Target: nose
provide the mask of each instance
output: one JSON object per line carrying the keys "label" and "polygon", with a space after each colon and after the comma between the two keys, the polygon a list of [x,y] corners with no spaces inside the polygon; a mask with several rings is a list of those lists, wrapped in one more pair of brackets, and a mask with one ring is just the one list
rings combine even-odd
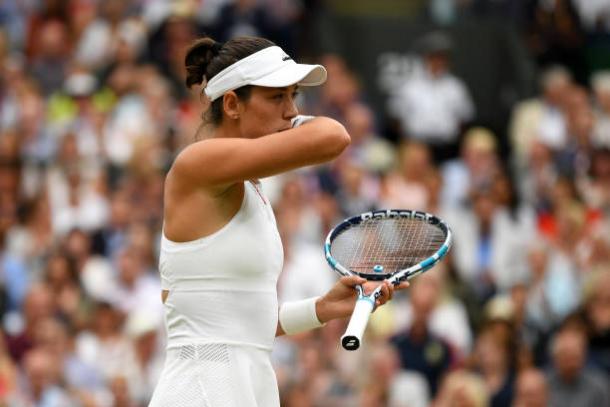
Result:
{"label": "nose", "polygon": [[284,112],[284,119],[288,120],[289,121],[291,120],[298,115],[298,109],[297,107],[295,98],[291,96],[291,97],[288,98]]}

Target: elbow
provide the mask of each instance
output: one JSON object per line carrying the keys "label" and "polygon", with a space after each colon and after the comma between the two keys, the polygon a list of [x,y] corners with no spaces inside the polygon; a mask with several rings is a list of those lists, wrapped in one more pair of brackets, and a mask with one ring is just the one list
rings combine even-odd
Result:
{"label": "elbow", "polygon": [[343,125],[335,121],[333,121],[331,128],[328,134],[329,141],[328,142],[328,152],[330,159],[336,158],[338,156],[348,147],[351,142],[351,138]]}

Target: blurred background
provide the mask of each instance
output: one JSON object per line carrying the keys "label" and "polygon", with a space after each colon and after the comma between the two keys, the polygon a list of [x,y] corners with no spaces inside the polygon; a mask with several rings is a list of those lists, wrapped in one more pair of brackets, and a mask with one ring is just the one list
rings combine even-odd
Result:
{"label": "blurred background", "polygon": [[329,229],[341,219],[374,208],[408,208],[428,211],[444,218],[454,229],[455,243],[448,260],[412,282],[412,287],[373,315],[362,350],[349,353],[338,346],[346,321],[334,321],[321,330],[277,339],[273,356],[284,407],[547,406],[609,406],[610,342],[610,0],[3,0],[0,11],[0,406],[19,407],[139,407],[147,405],[163,364],[165,339],[157,262],[164,176],[177,153],[194,138],[202,116],[198,92],[184,88],[184,50],[192,40],[207,33],[222,42],[238,35],[258,35],[273,40],[299,61],[325,64],[330,80],[318,89],[302,91],[300,112],[340,119],[352,136],[352,146],[330,165],[307,168],[262,181],[274,207],[285,249],[285,268],[278,287],[281,302],[322,294],[336,279],[323,258],[322,242]]}

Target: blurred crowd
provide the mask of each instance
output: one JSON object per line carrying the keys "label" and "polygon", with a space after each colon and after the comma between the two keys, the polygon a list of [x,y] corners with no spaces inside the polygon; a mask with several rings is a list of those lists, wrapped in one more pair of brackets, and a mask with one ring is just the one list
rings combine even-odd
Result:
{"label": "blurred crowd", "polygon": [[[284,407],[557,406],[609,406],[610,370],[610,71],[599,53],[578,54],[609,46],[610,2],[602,0],[489,0],[431,0],[422,6],[432,20],[447,23],[463,15],[505,15],[517,24],[526,47],[539,69],[539,91],[515,105],[506,125],[505,137],[477,123],[477,111],[465,83],[451,71],[451,38],[434,31],[417,42],[419,62],[411,77],[394,89],[385,108],[393,124],[381,123],[364,94],[356,71],[339,55],[318,55],[314,60],[326,66],[330,80],[321,88],[302,92],[301,113],[335,117],[346,126],[353,143],[336,162],[262,180],[274,208],[285,249],[284,271],[277,286],[281,302],[322,294],[336,279],[323,257],[322,242],[330,228],[343,218],[376,208],[405,208],[429,211],[447,220],[456,239],[448,260],[413,281],[410,288],[373,314],[361,351],[345,352],[338,343],[347,321],[333,321],[321,329],[295,336],[277,338],[273,358]],[[162,222],[163,178],[177,152],[194,139],[201,120],[200,90],[184,88],[183,58],[186,45],[205,32],[221,42],[239,34],[269,37],[293,55],[312,55],[308,32],[327,2],[259,0],[8,0],[0,5],[0,407],[146,407],[163,365],[165,338],[157,261]],[[400,136],[398,141],[382,132],[391,126]]]}

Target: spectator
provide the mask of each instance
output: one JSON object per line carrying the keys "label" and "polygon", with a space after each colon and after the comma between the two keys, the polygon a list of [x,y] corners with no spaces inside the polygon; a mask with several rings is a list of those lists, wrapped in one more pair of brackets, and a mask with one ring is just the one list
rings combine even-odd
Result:
{"label": "spectator", "polygon": [[391,115],[401,121],[403,136],[426,143],[431,147],[433,156],[436,162],[442,162],[457,155],[458,138],[464,125],[473,119],[475,112],[473,102],[463,81],[452,74],[450,68],[450,52],[452,47],[451,40],[445,34],[438,32],[432,32],[421,38],[416,45],[421,57],[421,70],[417,70],[391,98],[389,104],[389,111]]}
{"label": "spectator", "polygon": [[588,94],[584,88],[572,86],[566,96],[564,107],[566,120],[567,136],[565,141],[562,145],[558,145],[558,150],[556,154],[556,166],[561,174],[565,174],[573,178],[578,178],[583,177],[589,168],[589,158],[593,144],[594,117]]}
{"label": "spectator", "polygon": [[108,404],[109,400],[109,394],[105,389],[102,375],[91,365],[86,363],[74,352],[73,341],[67,326],[58,320],[51,317],[40,322],[36,328],[35,337],[36,348],[44,351],[55,360],[58,377],[72,397],[78,399],[83,405]]}
{"label": "spectator", "polygon": [[370,175],[363,166],[354,159],[347,158],[338,162],[338,167],[339,185],[342,185],[335,194],[343,216],[348,217],[352,216],[372,210],[377,209],[377,204],[379,192],[379,185],[378,181],[375,177]]}
{"label": "spectator", "polygon": [[[368,377],[363,378],[365,382],[370,385],[362,385],[362,395],[369,392],[372,393],[378,392],[377,396],[382,402],[381,406],[394,407],[425,407],[429,405],[430,399],[427,382],[422,374],[401,368],[396,349],[390,345],[382,343],[374,343],[370,345],[368,360]],[[369,406],[370,405],[363,402],[363,405]]]}
{"label": "spectator", "polygon": [[437,297],[433,294],[434,286],[420,280],[413,285],[411,290],[410,301],[412,308],[412,320],[408,328],[398,333],[389,340],[396,347],[403,369],[416,371],[424,375],[427,381],[430,394],[435,395],[444,374],[455,361],[455,354],[447,341],[439,337],[430,331],[429,324],[430,316],[436,305]]}
{"label": "spectator", "polygon": [[79,332],[75,339],[75,352],[79,359],[91,366],[102,376],[103,380],[107,382],[119,377],[126,377],[130,385],[130,392],[135,390],[135,385],[138,375],[138,367],[132,345],[127,336],[123,332],[124,315],[107,303],[97,303],[94,309],[91,326],[86,330]]}
{"label": "spectator", "polygon": [[479,300],[484,302],[491,297],[496,290],[506,290],[520,277],[525,266],[524,250],[527,244],[534,236],[535,226],[533,214],[526,210],[513,212],[507,207],[499,203],[501,196],[497,195],[493,189],[492,184],[488,186],[471,192],[469,207],[447,212],[445,216],[447,221],[451,224],[456,237],[454,247],[455,266],[461,278],[473,287]]}
{"label": "spectator", "polygon": [[484,381],[487,391],[490,396],[490,407],[511,407],[513,399],[513,390],[515,378],[514,362],[515,358],[514,351],[514,346],[512,343],[512,330],[498,329],[497,323],[490,322],[482,327],[477,338],[473,354],[474,358],[474,369],[480,373]]}
{"label": "spectator", "polygon": [[566,121],[563,110],[563,106],[566,95],[572,85],[572,78],[570,72],[562,66],[552,66],[545,69],[542,73],[540,79],[541,96],[523,101],[518,103],[513,110],[511,121],[509,125],[511,143],[515,153],[515,164],[521,167],[525,165],[530,153],[532,144],[537,141],[552,148],[562,145],[566,139]]}
{"label": "spectator", "polygon": [[75,60],[91,69],[96,69],[103,68],[105,64],[112,60],[115,53],[118,49],[121,41],[121,35],[125,35],[126,30],[130,29],[129,24],[134,24],[134,21],[124,20],[128,3],[116,0],[111,0],[98,4],[99,10],[98,17],[89,23],[81,34],[75,50]]}
{"label": "spectator", "polygon": [[574,289],[579,283],[571,269],[561,262],[561,258],[554,255],[551,246],[542,242],[535,242],[528,251],[528,263],[530,278],[526,287],[525,312],[525,320],[527,335],[533,349],[539,351],[545,348],[547,338],[560,322],[576,309],[580,301],[580,297]]}
{"label": "spectator", "polygon": [[474,127],[465,133],[461,146],[460,158],[444,163],[442,170],[444,185],[442,193],[442,200],[447,207],[456,207],[466,204],[470,193],[491,183],[492,179],[499,170],[499,161],[496,136],[486,128]]}
{"label": "spectator", "polygon": [[[419,290],[426,293],[428,299],[433,305],[433,309],[430,315],[428,323],[430,332],[450,344],[456,360],[460,361],[471,353],[473,339],[466,309],[462,303],[451,291],[448,282],[448,269],[442,264],[431,273],[427,273],[418,279]],[[412,301],[407,301],[399,296],[390,307],[378,310],[372,317],[371,326],[372,330],[379,330],[382,335],[408,329],[413,323],[415,310]],[[387,327],[383,327],[376,318],[388,313],[388,317],[392,323]]]}
{"label": "spectator", "polygon": [[515,387],[515,398],[513,402],[513,407],[545,407],[549,405],[549,398],[547,381],[543,372],[534,368],[530,368],[522,371],[518,374]]}
{"label": "spectator", "polygon": [[27,407],[42,406],[57,407],[75,407],[79,404],[61,387],[61,377],[58,368],[58,361],[54,355],[43,349],[35,348],[26,353],[23,360],[23,366],[25,379],[23,386],[15,401],[17,405]]}
{"label": "spectator", "polygon": [[84,328],[87,323],[89,316],[89,308],[90,304],[87,297],[80,284],[79,277],[74,263],[71,258],[61,251],[58,251],[51,254],[46,263],[47,267],[44,273],[44,280],[48,285],[57,302],[58,316],[67,323],[70,329],[78,330]]}
{"label": "spectator", "polygon": [[322,63],[327,67],[329,77],[334,77],[333,81],[328,81],[320,90],[319,100],[312,100],[306,101],[307,109],[311,114],[317,115],[324,112],[331,117],[343,122],[347,122],[347,115],[350,109],[355,105],[362,103],[362,90],[354,72],[348,67],[344,59],[340,56],[333,54],[329,54],[322,57]]}
{"label": "spectator", "polygon": [[10,334],[6,339],[8,350],[15,361],[21,362],[26,352],[32,349],[34,345],[34,337],[37,326],[40,322],[54,315],[56,310],[56,302],[49,287],[45,284],[40,283],[30,286],[23,303],[23,322],[21,330]]}
{"label": "spectator", "polygon": [[438,395],[433,402],[434,407],[449,407],[453,406],[476,407],[488,406],[489,398],[484,382],[478,375],[462,370],[457,370],[448,374],[443,381]]}
{"label": "spectator", "polygon": [[398,152],[397,167],[394,171],[388,173],[382,180],[380,202],[380,207],[391,208],[406,208],[416,210],[424,210],[428,204],[428,191],[425,184],[425,180],[433,165],[431,161],[430,151],[427,145],[420,142],[408,142],[401,145]]}
{"label": "spectator", "polygon": [[161,314],[161,305],[158,301],[158,294],[161,290],[160,282],[152,275],[146,267],[145,260],[142,253],[128,246],[117,254],[116,261],[116,275],[114,292],[111,295],[111,304],[117,309],[128,315],[143,310]]}
{"label": "spectator", "polygon": [[552,192],[559,177],[558,171],[555,166],[553,154],[552,150],[544,144],[538,141],[534,141],[531,146],[528,157],[523,169],[516,172],[517,187],[522,197],[525,204],[530,206],[538,212],[543,212],[548,210],[551,203]]}
{"label": "spectator", "polygon": [[593,92],[594,99],[595,119],[592,143],[597,146],[602,146],[610,147],[610,71],[601,71],[594,74],[591,79],[591,85]]}
{"label": "spectator", "polygon": [[589,329],[589,349],[590,359],[593,365],[605,371],[606,375],[610,375],[610,270],[607,263],[600,265],[599,269],[594,271],[588,275],[584,284],[584,295],[583,305]]}
{"label": "spectator", "polygon": [[37,80],[40,85],[42,93],[47,96],[53,92],[61,88],[68,69],[67,65],[70,48],[66,46],[70,44],[69,29],[66,24],[56,20],[51,20],[42,24],[40,31],[35,35],[39,39],[38,52],[32,58],[30,62],[30,68],[33,77]]}
{"label": "spectator", "polygon": [[[147,309],[141,309],[130,314],[125,323],[125,332],[128,338],[131,340],[137,364],[134,375],[130,395],[133,400],[135,405],[146,405],[159,379],[164,362],[163,351],[165,346],[164,335],[162,331],[162,323],[160,315],[155,311]],[[116,389],[111,387],[112,391],[116,394]]]}
{"label": "spectator", "polygon": [[579,406],[588,407],[608,405],[610,401],[607,388],[608,379],[604,374],[585,365],[588,350],[586,334],[580,327],[567,326],[557,332],[552,341],[551,348],[551,353],[553,361],[553,369],[549,372],[548,377],[550,400],[551,405],[560,407],[565,406]]}
{"label": "spectator", "polygon": [[345,116],[345,121],[346,129],[350,135],[352,141],[345,154],[352,157],[357,163],[365,168],[369,172],[375,174],[382,174],[388,171],[393,164],[394,160],[394,146],[375,132],[374,125],[374,118],[372,110],[365,104],[354,103],[348,107]]}
{"label": "spectator", "polygon": [[603,210],[610,207],[610,146],[608,147],[600,147],[593,150],[590,156],[590,169],[588,175],[579,179],[576,186],[580,195],[587,206],[594,210]]}

